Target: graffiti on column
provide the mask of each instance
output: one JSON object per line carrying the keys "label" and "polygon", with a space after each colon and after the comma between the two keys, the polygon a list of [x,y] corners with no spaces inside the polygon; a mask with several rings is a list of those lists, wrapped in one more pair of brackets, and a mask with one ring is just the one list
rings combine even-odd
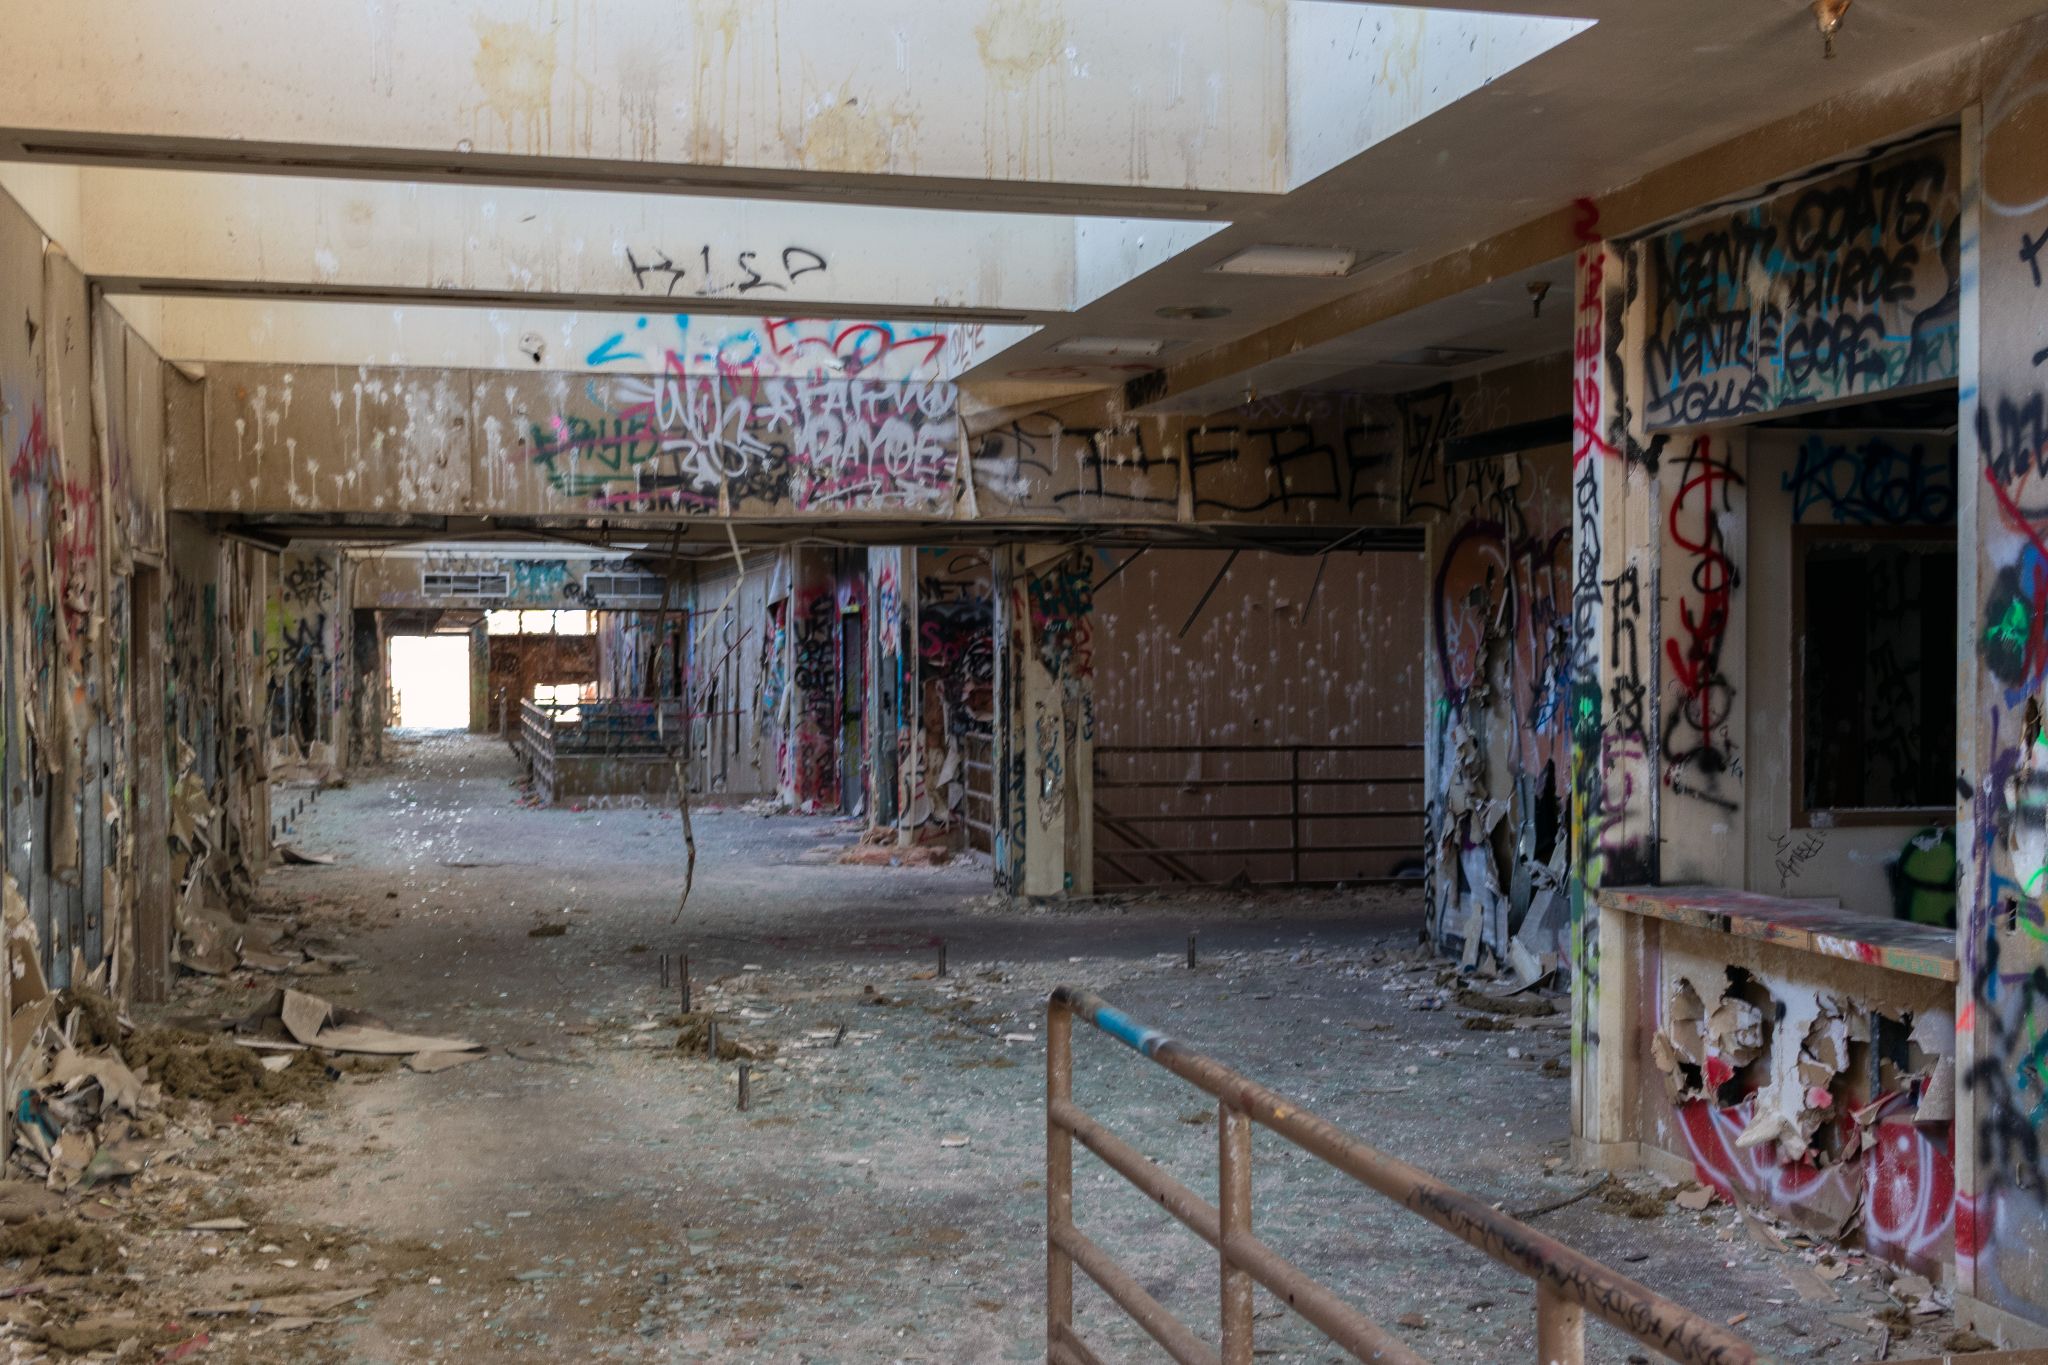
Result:
{"label": "graffiti on column", "polygon": [[839,802],[837,748],[839,715],[838,610],[835,592],[829,587],[800,592],[794,628],[794,658],[791,676],[800,711],[792,757],[797,797],[828,808]]}
{"label": "graffiti on column", "polygon": [[280,561],[277,593],[269,606],[264,654],[268,670],[266,690],[270,735],[276,739],[290,739],[303,757],[313,743],[333,741],[335,716],[346,706],[348,669],[338,667],[340,623],[346,618],[338,596],[337,560],[333,554],[314,551],[288,551]]}
{"label": "graffiti on column", "polygon": [[1963,1079],[1974,1097],[1977,1188],[1957,1204],[1957,1255],[1977,1297],[2037,1320],[2048,1319],[2048,1278],[2042,1271],[2038,1232],[2048,1214],[2048,913],[2048,742],[2043,735],[2048,675],[2048,463],[2048,294],[2041,257],[2048,240],[2048,199],[2040,191],[2048,158],[2037,132],[2048,103],[2048,42],[2014,57],[2002,81],[1986,95],[1980,251],[1982,347],[1973,438],[1982,480],[1977,536],[1978,580],[1988,584],[1979,614],[1978,762],[1973,778],[1975,847],[1957,851],[1974,865],[1974,894],[1961,906],[1957,946],[1970,991],[1959,1025],[1976,1030],[1974,1059]]}
{"label": "graffiti on column", "polygon": [[1733,493],[1744,485],[1741,475],[1714,448],[1713,437],[1697,436],[1680,466],[1680,482],[1667,516],[1667,535],[1683,556],[1676,570],[1680,580],[1677,627],[1664,633],[1665,660],[1676,690],[1665,719],[1662,748],[1666,784],[1674,791],[1731,811],[1739,807],[1741,761],[1729,734],[1737,693],[1721,659],[1741,575],[1728,552],[1723,518],[1737,513]]}
{"label": "graffiti on column", "polygon": [[1088,558],[1074,555],[1027,579],[1027,603],[1037,658],[1048,674],[1056,680],[1087,678],[1092,672],[1091,626],[1092,580]]}

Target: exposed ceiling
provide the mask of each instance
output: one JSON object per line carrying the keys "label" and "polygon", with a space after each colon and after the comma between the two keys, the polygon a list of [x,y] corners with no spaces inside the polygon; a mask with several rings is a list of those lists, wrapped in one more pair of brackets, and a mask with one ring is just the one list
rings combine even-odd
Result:
{"label": "exposed ceiling", "polygon": [[[1343,0],[979,0],[975,3],[809,0],[477,0],[464,6],[173,0],[140,9],[112,0],[6,6],[0,48],[20,54],[0,101],[1,180],[171,359],[632,369],[636,336],[753,314],[924,319],[974,329],[955,362],[985,402],[1026,403],[1168,371],[1162,405],[1195,410],[1289,388],[1404,389],[1568,345],[1570,260],[1533,260],[1362,328],[1330,320],[1332,305],[1748,131],[1817,106],[1848,112],[1891,98],[1918,70],[2042,10],[2042,0],[1855,0],[1828,60],[1807,0],[1496,0],[1485,6],[1347,3]],[[1219,261],[1264,243],[1345,249],[1351,272],[1292,278],[1217,272]]]}

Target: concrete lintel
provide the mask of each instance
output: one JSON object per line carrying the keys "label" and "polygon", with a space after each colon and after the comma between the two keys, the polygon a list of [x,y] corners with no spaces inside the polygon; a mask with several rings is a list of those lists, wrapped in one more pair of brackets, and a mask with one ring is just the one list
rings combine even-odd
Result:
{"label": "concrete lintel", "polygon": [[[124,314],[148,317],[151,342],[167,360],[186,365],[238,363],[582,372],[629,375],[715,365],[720,358],[758,364],[756,339],[773,318],[671,311],[622,312],[436,305],[406,306],[331,301],[115,295]],[[917,375],[885,370],[887,377],[952,379],[976,359],[1029,335],[1030,327],[970,325],[945,328],[946,344],[927,366],[923,349],[902,354],[919,362]],[[885,328],[898,339],[933,329],[916,322],[866,320],[805,325],[810,329]]]}
{"label": "concrete lintel", "polygon": [[174,0],[141,9],[113,0],[11,6],[0,26],[0,48],[37,54],[0,93],[0,154],[101,161],[148,155],[223,167],[271,164],[300,173],[355,174],[373,165],[427,179],[460,173],[464,165],[536,178],[600,166],[616,183],[765,177],[797,187],[816,176],[880,188],[885,177],[1073,188],[1130,206],[1092,211],[1137,213],[1157,193],[1182,201],[1280,190],[1286,109],[1285,5],[1214,0],[1127,0],[1119,5],[891,0],[851,7],[832,0],[722,1],[680,6],[656,0],[569,0],[547,7],[493,0],[461,5],[275,5],[263,0]]}
{"label": "concrete lintel", "polygon": [[621,310],[713,308],[766,312],[1000,314],[1016,321],[1073,307],[1080,224],[1072,218],[663,195],[94,167],[81,172],[77,242],[66,241],[85,270],[112,291],[297,294],[364,300],[464,295],[609,305]]}

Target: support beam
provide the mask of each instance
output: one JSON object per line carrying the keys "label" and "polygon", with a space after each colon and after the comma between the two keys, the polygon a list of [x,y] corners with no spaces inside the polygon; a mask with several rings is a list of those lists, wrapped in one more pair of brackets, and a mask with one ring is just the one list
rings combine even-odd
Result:
{"label": "support beam", "polygon": [[995,841],[997,886],[1026,897],[1083,896],[1093,894],[1094,700],[1092,581],[1099,570],[1091,551],[1044,545],[1007,546],[997,552],[999,649],[1003,651],[997,689],[998,828]]}
{"label": "support beam", "polygon": [[138,11],[110,0],[13,7],[0,34],[8,51],[37,53],[0,95],[0,155],[291,169],[295,173],[544,180],[565,185],[648,184],[718,193],[797,191],[814,198],[894,197],[961,209],[1029,192],[1038,208],[1052,197],[1113,214],[1210,212],[1224,197],[1279,191],[1286,168],[1272,153],[1285,117],[1285,7],[1163,0],[1044,9],[980,1],[936,8],[911,0],[850,7],[828,0],[677,6],[654,0],[576,0],[541,11],[519,4],[276,7],[261,0],[184,0]]}
{"label": "support beam", "polygon": [[347,301],[521,302],[527,306],[828,315],[971,313],[1012,322],[1074,306],[1077,220],[1058,214],[1020,215],[648,194],[88,167],[79,183],[80,240],[72,245],[84,268],[110,291],[316,297]]}

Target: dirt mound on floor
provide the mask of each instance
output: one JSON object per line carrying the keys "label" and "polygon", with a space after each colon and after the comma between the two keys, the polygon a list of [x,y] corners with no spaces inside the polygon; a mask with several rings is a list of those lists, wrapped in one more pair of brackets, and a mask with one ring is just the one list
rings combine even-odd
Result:
{"label": "dirt mound on floor", "polygon": [[[722,1061],[751,1060],[766,1060],[774,1057],[778,1049],[774,1043],[742,1041],[734,1036],[733,1027],[729,1022],[721,1021],[719,1030],[718,1059]],[[679,1017],[679,1033],[673,1049],[685,1057],[703,1058],[707,1055],[710,1014],[703,1012],[694,1012]]]}
{"label": "dirt mound on floor", "polygon": [[0,1261],[23,1259],[35,1262],[42,1273],[80,1275],[118,1268],[121,1259],[119,1245],[106,1231],[65,1217],[40,1217],[0,1230]]}
{"label": "dirt mound on floor", "polygon": [[123,1048],[124,1057],[134,1070],[146,1067],[149,1078],[159,1084],[166,1096],[214,1105],[229,1104],[242,1107],[273,1106],[296,1102],[315,1102],[324,1097],[330,1083],[325,1063],[312,1051],[295,1054],[290,1065],[276,1073],[264,1069],[259,1052],[224,1040],[173,1028],[155,1028],[138,1031]]}

